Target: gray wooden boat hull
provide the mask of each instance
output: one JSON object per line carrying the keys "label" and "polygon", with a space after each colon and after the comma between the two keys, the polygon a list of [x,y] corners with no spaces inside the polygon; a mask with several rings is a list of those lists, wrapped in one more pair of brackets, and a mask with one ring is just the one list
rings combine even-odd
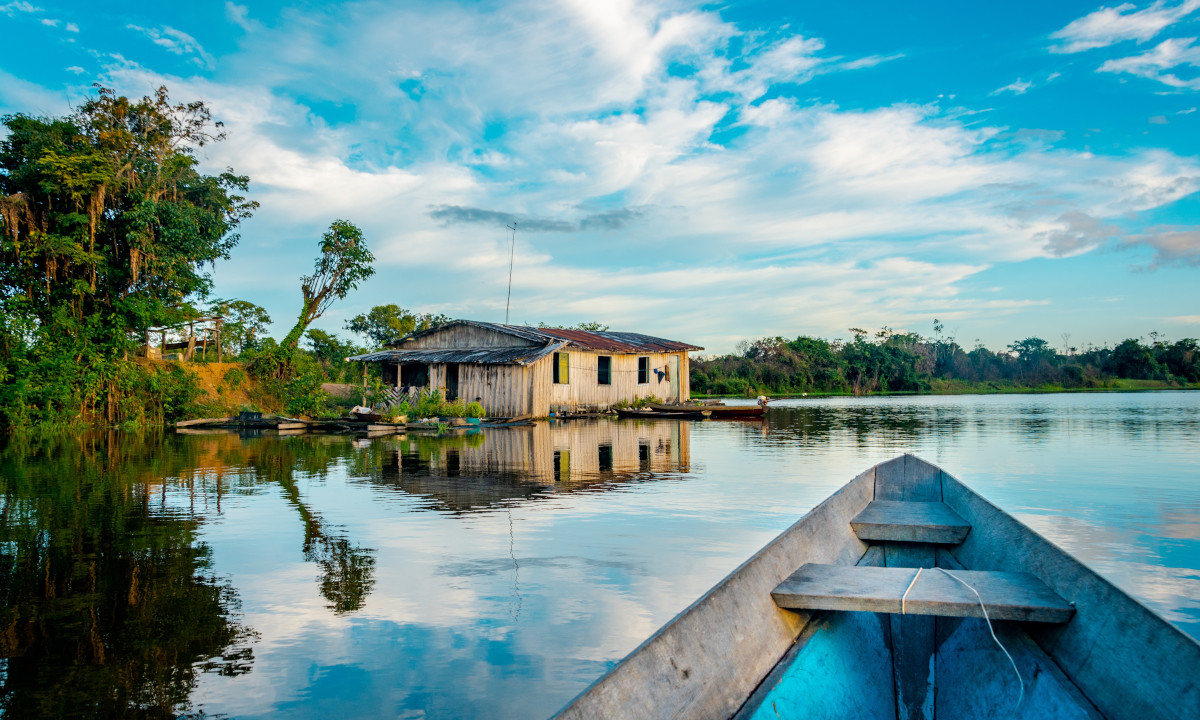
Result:
{"label": "gray wooden boat hull", "polygon": [[[871,468],[824,501],[668,623],[557,714],[555,718],[903,718],[1107,718],[1111,720],[1200,719],[1200,644],[1067,554],[935,466],[907,454]],[[1030,573],[1076,607],[1075,615],[1063,625],[996,621],[993,627],[1020,670],[1022,685],[982,619],[916,617],[865,612],[794,611],[778,608],[770,593],[802,564],[884,565],[886,552],[905,552],[905,544],[871,545],[857,538],[849,520],[875,499],[942,501],[973,526],[963,543],[935,551],[938,567]],[[914,630],[933,635],[935,650],[926,669],[900,664]]]}

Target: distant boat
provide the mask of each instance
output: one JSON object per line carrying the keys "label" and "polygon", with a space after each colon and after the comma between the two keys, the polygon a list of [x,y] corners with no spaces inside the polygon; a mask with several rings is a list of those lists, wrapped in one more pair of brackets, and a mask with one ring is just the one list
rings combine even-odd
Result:
{"label": "distant boat", "polygon": [[651,403],[646,406],[659,412],[709,412],[711,417],[715,419],[733,419],[762,417],[767,409],[764,405],[728,406],[722,403],[708,404],[663,404]]}
{"label": "distant boat", "polygon": [[1200,643],[935,466],[908,454],[868,469],[815,508],[657,632],[555,716],[559,718],[729,718],[767,720],[778,718],[949,719],[966,718],[1064,718],[1121,720],[1200,719]]}
{"label": "distant boat", "polygon": [[616,411],[619,417],[632,418],[667,419],[703,419],[711,416],[711,412],[707,407],[699,408],[693,409],[672,409],[662,410],[647,408],[618,408]]}

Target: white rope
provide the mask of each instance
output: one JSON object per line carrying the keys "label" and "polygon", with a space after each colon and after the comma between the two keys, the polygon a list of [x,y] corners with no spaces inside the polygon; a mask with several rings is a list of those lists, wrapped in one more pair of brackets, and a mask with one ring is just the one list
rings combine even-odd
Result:
{"label": "white rope", "polygon": [[1020,691],[1017,706],[1019,707],[1023,700],[1024,690],[1024,684],[1023,679],[1012,656],[997,637],[981,597],[977,590],[968,583],[944,568],[939,567],[934,569],[940,570],[948,576],[957,581],[968,588],[976,595],[986,623],[993,639],[1008,659],[1017,677],[1020,687]]}
{"label": "white rope", "polygon": [[901,615],[906,614],[906,600],[909,593],[915,584],[921,573],[923,568],[918,568],[917,572],[914,576],[908,587],[902,597],[902,602]]}

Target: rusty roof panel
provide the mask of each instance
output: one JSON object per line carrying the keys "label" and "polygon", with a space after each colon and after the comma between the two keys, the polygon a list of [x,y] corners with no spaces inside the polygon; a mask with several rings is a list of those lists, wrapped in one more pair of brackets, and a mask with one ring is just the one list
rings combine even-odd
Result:
{"label": "rusty roof panel", "polygon": [[620,353],[643,353],[647,352],[658,353],[683,352],[694,350],[700,350],[704,348],[680,342],[637,333],[602,331],[590,331],[554,328],[539,328],[538,331],[559,339],[565,340],[571,344],[583,348]]}

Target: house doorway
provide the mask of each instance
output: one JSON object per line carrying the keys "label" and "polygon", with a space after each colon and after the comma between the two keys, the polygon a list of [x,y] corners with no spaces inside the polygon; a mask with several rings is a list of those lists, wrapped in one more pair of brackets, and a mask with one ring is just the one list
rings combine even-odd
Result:
{"label": "house doorway", "polygon": [[459,364],[447,364],[446,369],[446,379],[447,401],[454,401],[458,399],[459,387]]}

